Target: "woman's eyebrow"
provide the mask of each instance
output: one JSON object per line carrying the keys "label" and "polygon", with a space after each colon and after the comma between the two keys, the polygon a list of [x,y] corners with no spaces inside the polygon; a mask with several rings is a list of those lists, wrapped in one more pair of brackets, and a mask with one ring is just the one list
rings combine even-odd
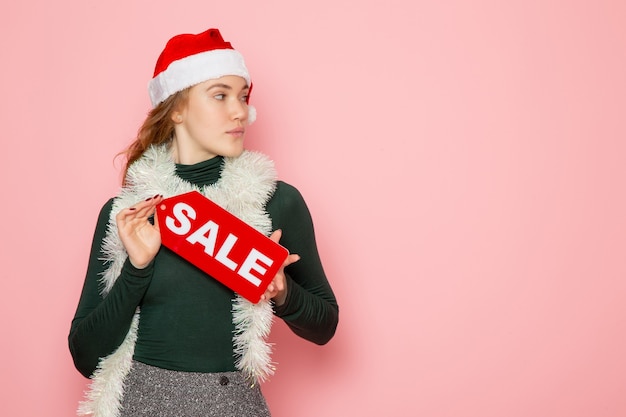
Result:
{"label": "woman's eyebrow", "polygon": [[[221,83],[216,83],[218,84],[214,84],[208,87],[207,90],[210,90],[214,88],[222,88],[230,90],[234,89],[233,88],[233,87],[227,84]],[[250,88],[248,87],[250,86],[246,85],[242,88],[242,91],[248,89]]]}

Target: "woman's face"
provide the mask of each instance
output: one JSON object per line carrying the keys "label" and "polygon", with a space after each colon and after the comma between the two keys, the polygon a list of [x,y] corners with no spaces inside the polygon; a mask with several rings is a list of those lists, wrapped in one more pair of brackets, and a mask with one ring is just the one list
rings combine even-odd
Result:
{"label": "woman's face", "polygon": [[238,76],[224,76],[217,79],[209,80],[191,87],[188,92],[188,100],[180,109],[172,113],[172,118],[175,124],[175,135],[173,143],[175,161],[184,164],[194,164],[211,158],[217,155],[228,157],[237,157],[244,151],[243,146],[246,128],[248,124],[248,107],[247,102],[249,87],[244,79]]}

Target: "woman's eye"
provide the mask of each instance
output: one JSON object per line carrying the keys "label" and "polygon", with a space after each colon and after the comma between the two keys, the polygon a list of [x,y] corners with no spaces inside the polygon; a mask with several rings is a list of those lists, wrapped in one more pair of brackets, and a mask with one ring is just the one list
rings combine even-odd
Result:
{"label": "woman's eye", "polygon": [[218,100],[223,100],[225,98],[225,94],[218,94],[213,97]]}
{"label": "woman's eye", "polygon": [[249,98],[249,96],[247,95],[243,96],[239,99],[242,101],[247,103]]}

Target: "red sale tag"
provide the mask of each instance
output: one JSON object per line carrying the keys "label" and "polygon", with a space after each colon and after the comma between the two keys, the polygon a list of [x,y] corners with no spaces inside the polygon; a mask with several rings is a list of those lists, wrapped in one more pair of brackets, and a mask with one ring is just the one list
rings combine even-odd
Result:
{"label": "red sale tag", "polygon": [[287,250],[196,191],[164,199],[158,208],[158,219],[162,241],[162,244],[253,303],[257,303],[288,255]]}

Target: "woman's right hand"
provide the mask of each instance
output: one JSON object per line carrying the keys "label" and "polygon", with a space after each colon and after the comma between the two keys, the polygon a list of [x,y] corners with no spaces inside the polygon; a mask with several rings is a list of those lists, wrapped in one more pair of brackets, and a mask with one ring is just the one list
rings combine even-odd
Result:
{"label": "woman's right hand", "polygon": [[[116,215],[116,220],[119,236],[128,254],[129,259],[133,266],[139,269],[145,268],[155,257],[161,245],[161,239],[156,212],[156,207],[163,199],[163,195],[158,195],[153,197],[122,210]],[[154,213],[154,225],[150,223],[149,219]]]}

